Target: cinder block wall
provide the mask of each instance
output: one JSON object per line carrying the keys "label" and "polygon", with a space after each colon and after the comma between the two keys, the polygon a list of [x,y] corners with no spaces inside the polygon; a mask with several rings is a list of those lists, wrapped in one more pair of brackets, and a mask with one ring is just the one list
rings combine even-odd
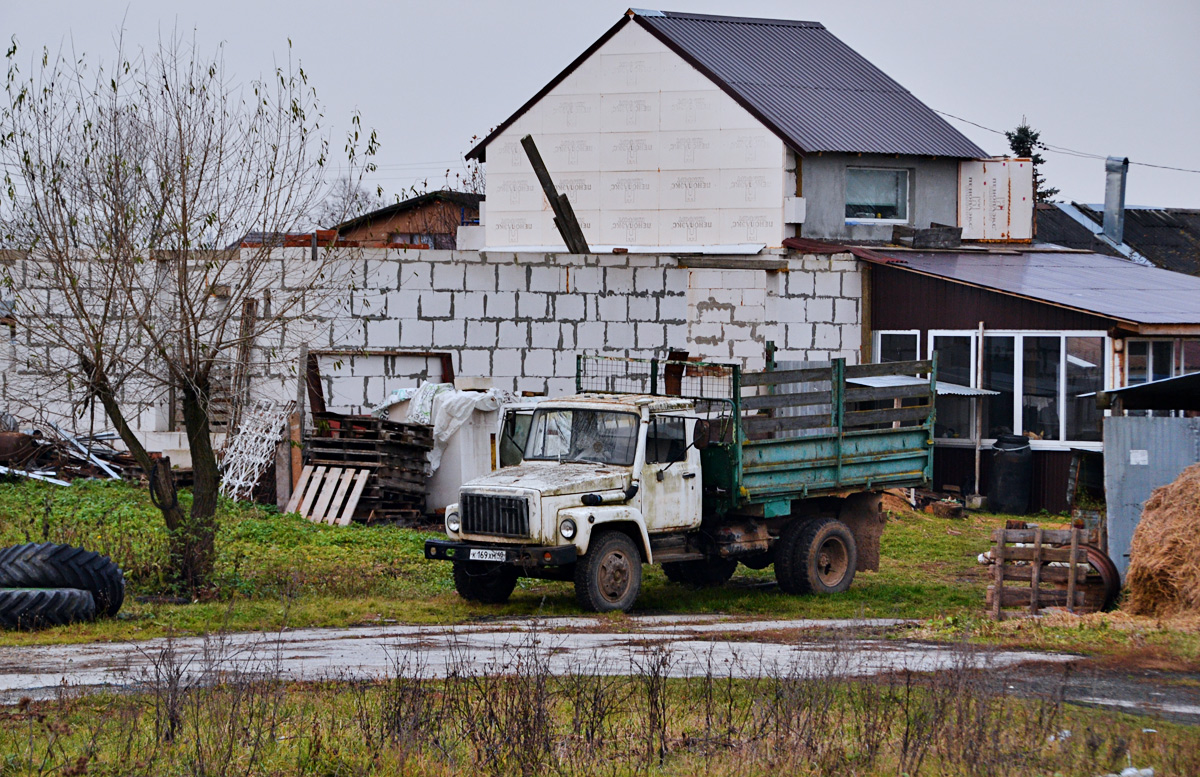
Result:
{"label": "cinder block wall", "polygon": [[[510,390],[554,394],[572,392],[576,355],[583,352],[635,357],[665,356],[669,350],[687,350],[690,355],[762,368],[768,340],[775,342],[780,360],[858,359],[862,333],[862,284],[860,267],[851,255],[786,257],[787,271],[736,268],[744,257],[715,259],[721,268],[688,269],[676,257],[665,255],[579,255],[360,249],[354,254],[356,287],[340,305],[319,305],[289,333],[288,340],[308,339],[308,347],[345,355],[321,357],[329,408],[364,413],[378,405],[391,390],[436,374],[429,357],[403,355],[390,360],[380,354],[449,353],[455,375],[493,377],[496,386]],[[263,390],[275,379],[282,394],[294,393],[294,375],[262,370]]]}

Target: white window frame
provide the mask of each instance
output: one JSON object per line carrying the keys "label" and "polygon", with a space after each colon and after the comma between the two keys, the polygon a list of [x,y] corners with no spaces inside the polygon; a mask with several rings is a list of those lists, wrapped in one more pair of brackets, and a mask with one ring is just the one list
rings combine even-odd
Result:
{"label": "white window frame", "polygon": [[[1012,330],[986,329],[984,337],[1014,337],[1014,351],[1013,434],[1023,435],[1024,337],[1058,337],[1060,341],[1059,380],[1059,405],[1064,407],[1066,386],[1067,338],[1102,338],[1104,358],[1102,384],[1106,390],[1114,385],[1112,342],[1107,332],[1100,330]],[[971,337],[971,364],[970,387],[978,388],[980,348],[978,330],[931,329],[927,331],[928,354],[932,355],[936,350],[937,337]],[[1074,441],[1066,439],[1066,413],[1059,411],[1059,440],[1030,440],[1031,449],[1060,451],[1076,449],[1102,451],[1102,441]],[[934,444],[952,447],[974,447],[973,439],[936,438]],[[995,442],[995,438],[983,438],[981,445],[988,446]],[[978,402],[974,412],[979,412]]]}
{"label": "white window frame", "polygon": [[873,360],[878,364],[881,353],[882,336],[887,335],[910,335],[916,338],[916,360],[921,360],[922,346],[921,330],[917,329],[912,329],[908,330],[877,330],[873,332],[872,343]]}
{"label": "white window frame", "polygon": [[[844,169],[847,176],[852,171],[900,172],[904,174],[905,180],[904,190],[905,194],[905,211],[906,217],[901,219],[888,219],[845,217],[845,224],[854,224],[903,225],[911,223],[912,217],[912,172],[909,168],[895,167],[849,166]],[[844,196],[843,201],[843,213],[846,205]],[[848,187],[844,186],[844,193]]]}

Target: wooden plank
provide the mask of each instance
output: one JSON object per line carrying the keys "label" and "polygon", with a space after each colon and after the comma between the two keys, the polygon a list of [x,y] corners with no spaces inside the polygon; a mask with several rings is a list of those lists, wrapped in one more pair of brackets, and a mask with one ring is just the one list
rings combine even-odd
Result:
{"label": "wooden plank", "polygon": [[[994,570],[993,569],[995,597],[992,603],[992,616],[994,620],[1002,620],[1002,603],[1004,590],[1003,586],[1005,563],[1005,533],[1001,530],[996,538],[993,550]],[[992,588],[988,588],[991,594]]]}
{"label": "wooden plank", "polygon": [[305,489],[312,474],[314,468],[310,465],[305,465],[300,473],[298,481],[294,489],[290,499],[285,509],[285,513],[291,513],[296,512]]}
{"label": "wooden plank", "polygon": [[343,470],[337,467],[330,467],[326,473],[323,489],[313,509],[310,519],[316,522],[324,522],[325,515],[342,474]]}
{"label": "wooden plank", "polygon": [[[1074,613],[1075,607],[1076,580],[1077,576],[1078,565],[1074,564],[1070,564],[1068,568],[1069,571],[1067,589],[1067,605],[1070,612]],[[1073,527],[1071,531],[1071,539],[1070,550],[1071,558],[1077,558],[1079,547],[1079,531],[1078,527]]]}
{"label": "wooden plank", "polygon": [[1069,562],[1072,558],[1071,553],[1075,554],[1076,563],[1087,563],[1086,549],[1077,549],[1073,551],[1069,548],[1052,548],[1042,547],[1040,551],[1031,547],[1007,547],[1005,553],[1008,560],[1033,562],[1039,555],[1043,562]]}
{"label": "wooden plank", "polygon": [[741,375],[741,385],[746,386],[773,385],[810,382],[830,381],[832,373],[831,368],[806,368],[808,369],[785,370],[757,372],[746,372]]}
{"label": "wooden plank", "polygon": [[352,491],[343,508],[341,515],[336,522],[338,526],[344,526],[349,525],[360,500],[363,490],[370,475],[370,470],[362,470],[356,477]]}
{"label": "wooden plank", "polygon": [[[1040,571],[1040,582],[1065,586],[1068,581],[1069,570],[1067,565],[1058,566],[1044,564]],[[1004,581],[1031,583],[1033,578],[1034,564],[1022,565],[1007,564],[1004,568],[1003,577]]]}
{"label": "wooden plank", "polygon": [[792,416],[775,418],[769,417],[744,417],[742,426],[747,433],[758,433],[786,431],[804,429],[832,427],[832,419],[827,413],[809,416]]}
{"label": "wooden plank", "polygon": [[741,404],[743,409],[748,410],[771,408],[806,406],[832,403],[832,397],[831,392],[818,392],[791,394],[775,394],[744,397]]}
{"label": "wooden plank", "polygon": [[340,509],[344,502],[346,496],[350,489],[353,478],[358,473],[358,469],[347,468],[341,477],[334,496],[327,510],[322,517],[323,522],[330,524],[334,524],[340,513]]}
{"label": "wooden plank", "polygon": [[299,510],[300,514],[304,517],[308,518],[310,514],[310,510],[321,485],[326,470],[326,466],[319,466],[314,469],[303,497]]}
{"label": "wooden plank", "polygon": [[909,398],[926,397],[932,395],[928,383],[916,384],[917,385],[882,387],[863,387],[847,386],[845,393],[846,402],[874,401]]}
{"label": "wooden plank", "polygon": [[[996,540],[1002,531],[1008,542],[1033,543],[1037,530],[1033,529],[995,529],[992,534],[992,539]],[[1043,534],[1043,542],[1050,545],[1069,545],[1071,541],[1071,530],[1044,529]],[[1086,530],[1081,532],[1080,537],[1081,544],[1099,545],[1099,530]]]}
{"label": "wooden plank", "polygon": [[564,195],[560,196],[531,135],[526,134],[520,141],[554,214],[554,222],[570,252],[576,254],[585,254],[590,252],[588,246],[568,200]]}
{"label": "wooden plank", "polygon": [[877,410],[857,411],[844,412],[844,427],[854,427],[898,421],[925,421],[932,409],[929,405],[911,407],[891,408]]}
{"label": "wooden plank", "polygon": [[[993,617],[999,619],[996,613],[1002,608],[1025,608],[1029,607],[1032,589],[1021,587],[1007,587],[1002,590],[1002,596],[997,600],[994,586],[988,586],[986,602],[992,609]],[[1039,591],[1039,602],[1041,607],[1068,606],[1068,592],[1061,590]],[[1085,603],[1081,593],[1076,595],[1075,602],[1077,606]]]}
{"label": "wooden plank", "polygon": [[1042,564],[1042,529],[1038,528],[1035,535],[1034,548],[1036,555],[1035,559],[1032,563],[1030,608],[1031,614],[1036,615],[1039,607],[1039,588],[1041,580]]}
{"label": "wooden plank", "polygon": [[932,360],[920,360],[918,361],[911,361],[876,363],[847,366],[844,374],[847,379],[854,378],[873,377],[894,375],[911,376],[930,373],[932,369]]}

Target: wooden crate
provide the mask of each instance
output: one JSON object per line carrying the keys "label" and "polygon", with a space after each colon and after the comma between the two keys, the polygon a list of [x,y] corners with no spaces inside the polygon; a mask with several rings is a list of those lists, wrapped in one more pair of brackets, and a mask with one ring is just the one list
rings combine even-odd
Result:
{"label": "wooden crate", "polygon": [[1086,545],[1099,543],[1098,531],[1078,527],[1062,530],[1010,526],[993,532],[993,583],[987,590],[987,601],[993,619],[1001,620],[1005,609],[1020,608],[1035,616],[1044,607],[1065,607],[1070,613],[1090,602],[1085,589],[1087,577],[1088,555]]}

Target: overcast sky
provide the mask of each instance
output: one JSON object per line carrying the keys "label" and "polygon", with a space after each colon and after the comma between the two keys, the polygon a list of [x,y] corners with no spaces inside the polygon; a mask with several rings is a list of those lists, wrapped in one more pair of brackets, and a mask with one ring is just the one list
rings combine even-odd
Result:
{"label": "overcast sky", "polygon": [[[332,121],[345,128],[350,111],[360,109],[365,125],[377,128],[382,145],[376,182],[393,194],[423,179],[438,184],[447,168],[459,172],[471,139],[502,121],[614,23],[629,5],[613,0],[396,0],[392,2],[259,2],[251,0],[17,2],[4,0],[0,29],[16,37],[27,54],[46,45],[110,58],[115,35],[124,23],[128,41],[149,46],[174,28],[195,33],[205,47],[225,42],[227,69],[246,80],[271,71],[276,57],[285,57],[289,37]],[[983,2],[968,1],[784,0],[673,0],[663,9],[819,21],[933,108],[996,130],[1013,128],[1025,114],[1047,143],[1092,154],[1126,156],[1137,162],[1200,170],[1200,45],[1200,4],[1194,0]],[[1131,166],[1127,203],[1200,208],[1200,174]],[[1091,203],[1103,200],[1103,161],[1048,152],[1044,173],[1065,199]],[[1003,136],[955,120],[950,121],[990,153],[1007,152]]]}

